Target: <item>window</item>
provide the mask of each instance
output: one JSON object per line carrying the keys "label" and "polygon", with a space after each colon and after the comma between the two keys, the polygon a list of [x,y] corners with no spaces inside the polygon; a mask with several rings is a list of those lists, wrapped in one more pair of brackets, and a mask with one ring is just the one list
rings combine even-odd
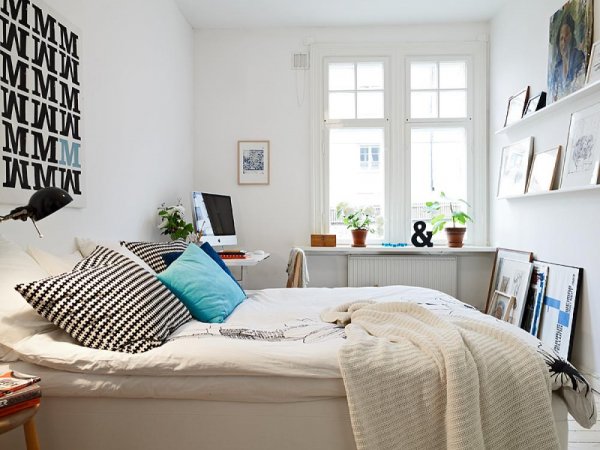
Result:
{"label": "window", "polygon": [[[375,232],[369,234],[369,243],[392,242],[410,242],[414,221],[430,219],[425,209],[425,202],[438,199],[443,191],[449,198],[464,199],[474,207],[469,211],[477,222],[469,226],[468,243],[486,244],[486,166],[486,43],[450,43],[433,45],[425,44],[358,49],[337,47],[317,46],[312,53],[314,73],[313,130],[314,232],[337,233],[339,243],[350,243],[350,234],[341,221],[338,210],[367,208],[376,219]],[[450,205],[447,201],[442,208],[447,211]]]}
{"label": "window", "polygon": [[385,224],[385,183],[384,150],[386,141],[385,98],[385,81],[386,61],[354,59],[341,62],[333,60],[327,62],[325,117],[325,128],[329,169],[327,202],[329,210],[327,227],[329,233],[335,233],[342,242],[351,239],[350,231],[343,225],[339,211],[355,210],[361,208],[367,210],[375,220],[374,231],[371,235],[371,240],[383,240]]}
{"label": "window", "polygon": [[[429,222],[430,216],[425,207],[426,201],[439,200],[442,192],[448,200],[442,200],[442,212],[449,215],[451,199],[463,199],[469,203],[468,180],[468,143],[471,134],[470,120],[468,116],[468,59],[432,60],[410,59],[408,63],[407,91],[409,91],[410,113],[407,123],[407,133],[410,143],[411,175],[411,224],[420,219]],[[452,206],[460,209],[464,204],[453,202]]]}

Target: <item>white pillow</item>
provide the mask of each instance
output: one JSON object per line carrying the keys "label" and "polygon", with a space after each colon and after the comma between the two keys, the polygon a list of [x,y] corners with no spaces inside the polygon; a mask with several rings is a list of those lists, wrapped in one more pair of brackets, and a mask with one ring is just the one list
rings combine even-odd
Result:
{"label": "white pillow", "polygon": [[95,240],[93,239],[76,237],[75,239],[77,247],[83,258],[87,257],[100,245],[115,251],[124,256],[132,260],[155,276],[156,273],[148,264],[124,246],[121,245],[119,241],[109,240]]}
{"label": "white pillow", "polygon": [[[9,348],[25,337],[52,329],[58,328],[38,314],[33,309],[14,288],[18,284],[30,282],[48,277],[48,275],[41,266],[19,246],[0,235],[0,344]],[[4,355],[0,354],[0,358]]]}
{"label": "white pillow", "polygon": [[82,258],[81,254],[78,250],[66,256],[58,256],[36,247],[29,246],[27,249],[27,253],[34,258],[39,265],[50,275],[54,276],[69,272],[71,272],[73,268]]}

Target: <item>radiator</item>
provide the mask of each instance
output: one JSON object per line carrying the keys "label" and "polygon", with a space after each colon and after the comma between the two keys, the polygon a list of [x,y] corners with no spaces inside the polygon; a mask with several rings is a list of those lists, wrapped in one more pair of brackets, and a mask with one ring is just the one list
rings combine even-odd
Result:
{"label": "radiator", "polygon": [[455,297],[457,296],[457,257],[421,256],[364,256],[350,255],[348,259],[348,287],[399,285],[419,286],[439,290]]}

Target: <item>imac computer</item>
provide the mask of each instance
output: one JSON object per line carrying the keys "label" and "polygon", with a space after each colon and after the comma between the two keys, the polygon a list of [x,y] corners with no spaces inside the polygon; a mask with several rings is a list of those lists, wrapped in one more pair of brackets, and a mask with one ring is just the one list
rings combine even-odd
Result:
{"label": "imac computer", "polygon": [[202,241],[207,242],[213,246],[237,245],[237,240],[232,208],[231,197],[224,195],[220,195],[194,191],[192,194],[193,225],[196,232],[202,232]]}

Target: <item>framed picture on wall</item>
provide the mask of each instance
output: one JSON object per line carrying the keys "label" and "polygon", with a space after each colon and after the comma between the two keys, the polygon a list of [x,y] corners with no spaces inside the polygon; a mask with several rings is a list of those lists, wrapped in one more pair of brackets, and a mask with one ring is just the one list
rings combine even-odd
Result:
{"label": "framed picture on wall", "polygon": [[527,188],[527,193],[531,193],[549,191],[554,188],[556,171],[561,151],[561,146],[542,152],[534,154],[531,166]]}
{"label": "framed picture on wall", "polygon": [[569,130],[561,181],[561,188],[598,184],[600,160],[600,104],[596,104],[572,114]]}
{"label": "framed picture on wall", "polygon": [[516,122],[522,118],[529,99],[529,85],[527,87],[509,98],[508,107],[504,125],[505,127],[512,124]]}
{"label": "framed picture on wall", "polygon": [[501,161],[497,195],[498,199],[522,194],[526,193],[525,192],[533,147],[533,136],[519,141],[518,141],[502,149]]}
{"label": "framed picture on wall", "polygon": [[265,140],[263,141],[247,141],[238,141],[238,184],[263,184],[268,185],[270,182],[270,142]]}

